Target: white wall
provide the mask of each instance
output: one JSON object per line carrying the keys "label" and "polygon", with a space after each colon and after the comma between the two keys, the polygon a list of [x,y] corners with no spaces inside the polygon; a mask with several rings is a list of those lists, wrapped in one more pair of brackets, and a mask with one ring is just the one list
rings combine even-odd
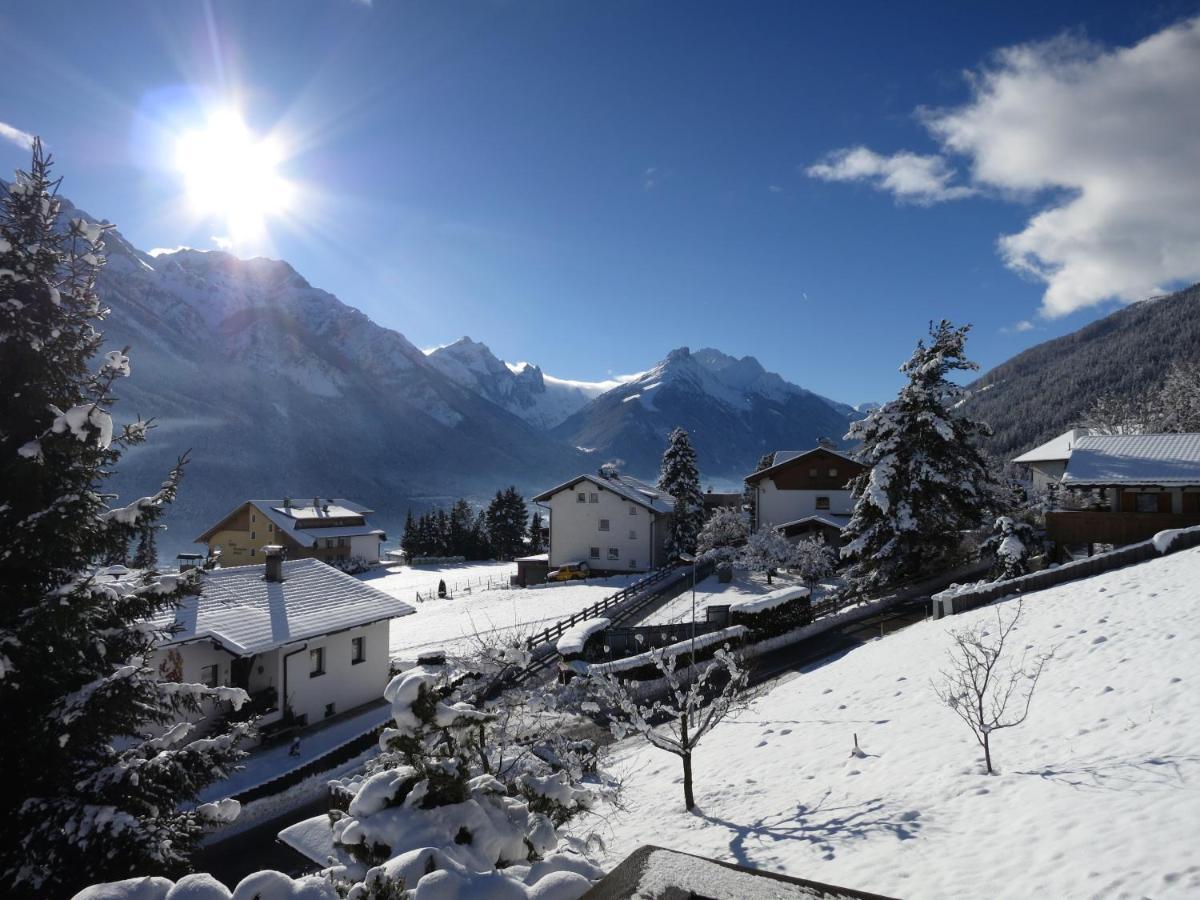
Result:
{"label": "white wall", "polygon": [[[655,563],[651,540],[660,543],[666,517],[655,515],[652,511],[590,481],[582,480],[552,496],[546,505],[550,508],[550,537],[549,566],[554,568],[567,562],[582,560],[595,569],[623,571],[648,571]],[[609,519],[610,531],[599,531],[600,519]],[[613,561],[608,558],[609,548],[616,548],[619,558]],[[598,559],[591,556],[589,550],[597,546],[601,552]],[[587,494],[587,502],[579,503],[576,496],[580,492]],[[590,502],[594,493],[598,502]]]}
{"label": "white wall", "polygon": [[[307,715],[309,725],[323,721],[326,704],[333,703],[337,714],[380,698],[389,678],[389,623],[385,621],[281,648],[280,659],[302,647],[302,651],[286,658],[287,703],[297,716]],[[325,649],[325,674],[314,677],[310,675],[310,651],[318,648]],[[366,636],[366,660],[352,665],[352,638]]]}
{"label": "white wall", "polygon": [[1066,460],[1045,461],[1029,464],[1029,471],[1034,491],[1046,491],[1051,484],[1057,484],[1066,470]]}
{"label": "white wall", "polygon": [[[161,666],[168,661],[172,651],[178,654],[182,664],[182,674],[179,680],[184,683],[201,683],[203,667],[215,664],[218,668],[217,677],[217,685],[228,686],[231,682],[230,666],[234,656],[214,645],[211,641],[205,640],[192,643],[166,646],[155,651],[148,660],[148,664],[161,678],[164,673]],[[204,700],[201,713],[185,716],[188,721],[197,722],[211,713],[215,705],[212,701]],[[158,729],[159,733],[166,729]]]}
{"label": "white wall", "polygon": [[350,555],[361,557],[372,563],[378,562],[380,558],[379,550],[380,546],[380,540],[378,535],[363,535],[359,536],[352,536],[350,540]]}
{"label": "white wall", "polygon": [[[853,502],[850,490],[779,490],[771,478],[763,478],[757,486],[757,527],[782,525],[808,516],[819,515],[844,524],[853,510]],[[817,497],[829,497],[830,507],[826,510],[817,508]]]}

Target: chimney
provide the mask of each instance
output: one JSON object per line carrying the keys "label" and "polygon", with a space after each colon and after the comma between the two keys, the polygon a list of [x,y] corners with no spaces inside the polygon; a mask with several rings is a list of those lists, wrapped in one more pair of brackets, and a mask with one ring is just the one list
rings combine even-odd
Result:
{"label": "chimney", "polygon": [[289,497],[285,497],[282,504],[284,509],[291,509],[291,501]]}
{"label": "chimney", "polygon": [[829,450],[836,450],[837,446],[834,441],[827,437],[821,437],[818,441],[819,447]]}
{"label": "chimney", "polygon": [[266,559],[264,579],[268,582],[274,582],[278,583],[284,581],[282,567],[284,559],[284,548],[280,545],[265,545],[263,549]]}

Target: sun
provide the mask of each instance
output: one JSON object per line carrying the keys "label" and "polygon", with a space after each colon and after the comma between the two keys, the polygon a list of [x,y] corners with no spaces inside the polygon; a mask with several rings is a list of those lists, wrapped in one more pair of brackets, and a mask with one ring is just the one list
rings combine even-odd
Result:
{"label": "sun", "polygon": [[223,221],[227,233],[234,243],[258,238],[264,233],[269,219],[287,214],[294,199],[294,188],[280,173],[279,168],[284,160],[283,150],[275,138],[254,135],[236,111],[222,110],[209,115],[203,127],[186,132],[179,138],[175,163],[184,180],[186,197],[193,213]]}

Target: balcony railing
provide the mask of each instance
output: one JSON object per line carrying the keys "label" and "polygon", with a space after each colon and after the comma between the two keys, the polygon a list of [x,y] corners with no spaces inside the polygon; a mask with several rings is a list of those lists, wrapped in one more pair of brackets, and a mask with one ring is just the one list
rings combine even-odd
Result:
{"label": "balcony railing", "polygon": [[1200,525],[1200,513],[1151,513],[1096,511],[1055,511],[1045,513],[1047,536],[1059,545],[1108,544],[1119,546],[1149,539],[1160,531]]}

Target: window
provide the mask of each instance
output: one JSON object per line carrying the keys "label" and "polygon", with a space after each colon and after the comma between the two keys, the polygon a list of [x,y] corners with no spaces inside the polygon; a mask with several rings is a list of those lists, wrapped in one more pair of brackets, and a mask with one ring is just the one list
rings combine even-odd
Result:
{"label": "window", "polygon": [[577,503],[585,503],[587,499],[585,492],[577,492]]}
{"label": "window", "polygon": [[634,558],[629,561],[629,567],[635,569],[637,568],[637,562]]}
{"label": "window", "polygon": [[255,523],[256,521],[256,516],[253,512],[250,517],[251,523]]}
{"label": "window", "polygon": [[268,523],[268,529],[269,533],[274,531],[274,527],[273,523]]}
{"label": "window", "polygon": [[201,667],[201,682],[207,686],[213,688],[218,686],[218,667],[216,664]]}
{"label": "window", "polygon": [[815,506],[817,510],[830,510],[830,498],[827,496],[816,496]]}
{"label": "window", "polygon": [[325,655],[324,648],[319,648],[310,651],[310,677],[317,677],[325,674]]}
{"label": "window", "polygon": [[828,470],[830,477],[837,477],[838,473],[838,469],[836,467],[832,467]]}
{"label": "window", "polygon": [[251,533],[251,541],[256,540],[256,532],[252,530]]}
{"label": "window", "polygon": [[598,503],[599,499],[598,492],[591,492],[589,495],[589,503]]}
{"label": "window", "polygon": [[333,541],[330,537],[325,540],[325,548],[330,550],[333,546]]}
{"label": "window", "polygon": [[610,531],[610,520],[605,518],[599,519],[599,531]]}
{"label": "window", "polygon": [[361,637],[352,638],[352,664],[358,664],[365,661],[365,637]]}
{"label": "window", "polygon": [[332,717],[336,712],[336,708],[335,703],[329,703],[325,705],[324,712],[324,717],[327,718]]}
{"label": "window", "polygon": [[619,560],[619,548],[609,547],[608,550],[608,561],[614,561]]}
{"label": "window", "polygon": [[344,537],[337,537],[337,547],[342,548],[346,546],[345,539]]}
{"label": "window", "polygon": [[600,559],[600,547],[590,547],[590,558],[598,560]]}
{"label": "window", "polygon": [[1155,493],[1137,493],[1135,496],[1135,510],[1140,513],[1155,513],[1159,511],[1158,499],[1159,495]]}
{"label": "window", "polygon": [[813,478],[817,477],[818,471],[815,467],[809,468],[809,477]]}
{"label": "window", "polygon": [[630,529],[629,532],[629,540],[637,540],[637,535],[636,530]]}
{"label": "window", "polygon": [[634,504],[630,504],[629,509],[629,515],[637,515],[637,506]]}
{"label": "window", "polygon": [[256,556],[256,551],[255,547],[250,549],[250,554],[252,557]]}

